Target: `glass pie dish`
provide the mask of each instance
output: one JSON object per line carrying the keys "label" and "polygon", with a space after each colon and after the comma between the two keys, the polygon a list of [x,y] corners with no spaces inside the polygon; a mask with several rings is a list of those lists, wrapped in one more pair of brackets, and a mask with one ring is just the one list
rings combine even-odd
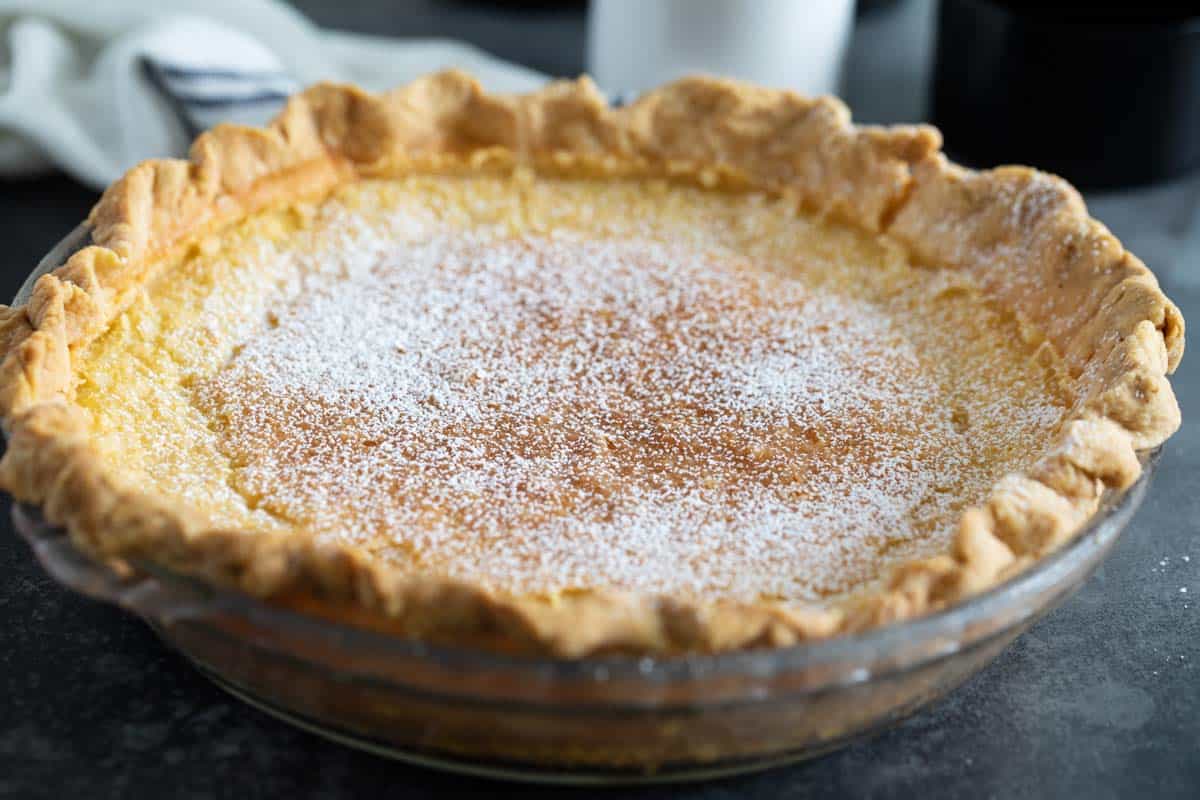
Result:
{"label": "glass pie dish", "polygon": [[[1158,452],[1143,452],[1144,473],[1128,490],[1108,495],[1087,527],[1059,550],[1003,584],[944,611],[863,633],[773,650],[659,658],[607,656],[568,660],[509,656],[431,645],[325,620],[190,578],[146,561],[99,562],[77,548],[63,530],[46,524],[35,507],[14,505],[14,523],[49,573],[66,586],[136,613],[222,687],[246,701],[299,726],[375,753],[462,772],[556,782],[630,782],[709,777],[763,768],[819,755],[894,723],[946,694],[985,666],[1032,623],[1075,591],[1107,555],[1146,493]],[[89,242],[88,228],[80,226],[47,256],[17,296],[22,303],[37,277]]]}

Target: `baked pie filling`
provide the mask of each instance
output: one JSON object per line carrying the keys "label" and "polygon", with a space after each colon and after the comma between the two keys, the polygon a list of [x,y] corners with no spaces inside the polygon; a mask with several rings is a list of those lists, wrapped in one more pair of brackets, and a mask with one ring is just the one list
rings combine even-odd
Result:
{"label": "baked pie filling", "polygon": [[208,525],[251,531],[304,531],[353,545],[407,572],[448,576],[509,593],[552,595],[565,591],[611,589],[712,599],[819,602],[870,585],[897,563],[946,551],[965,507],[981,503],[997,479],[1029,468],[1070,402],[1053,359],[1011,316],[989,307],[963,279],[943,270],[915,268],[895,243],[801,215],[782,201],[642,181],[524,180],[517,178],[416,177],[356,185],[323,202],[273,211],[199,243],[150,282],[141,297],[80,358],[76,395],[113,460],[161,497],[203,511]]}

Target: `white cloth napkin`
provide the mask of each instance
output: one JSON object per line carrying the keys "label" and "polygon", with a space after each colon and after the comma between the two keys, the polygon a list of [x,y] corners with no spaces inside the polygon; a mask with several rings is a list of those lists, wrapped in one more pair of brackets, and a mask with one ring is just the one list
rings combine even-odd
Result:
{"label": "white cloth napkin", "polygon": [[473,72],[491,91],[529,91],[546,80],[541,74],[494,58],[466,44],[444,40],[399,40],[322,30],[277,0],[173,0],[168,4],[141,0],[0,0],[0,178],[41,172],[55,165],[87,184],[102,188],[143,158],[183,155],[195,133],[223,120],[260,125],[275,115],[288,93],[319,80],[350,82],[375,90],[389,89],[427,72],[453,66]]}

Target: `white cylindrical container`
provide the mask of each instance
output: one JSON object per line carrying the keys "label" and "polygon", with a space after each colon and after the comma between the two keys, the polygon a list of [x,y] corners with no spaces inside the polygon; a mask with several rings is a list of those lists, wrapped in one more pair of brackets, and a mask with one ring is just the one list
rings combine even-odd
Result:
{"label": "white cylindrical container", "polygon": [[603,90],[614,93],[638,93],[672,79],[696,73],[733,77],[811,95],[837,93],[843,58],[853,22],[854,0],[592,0],[588,36],[589,72]]}

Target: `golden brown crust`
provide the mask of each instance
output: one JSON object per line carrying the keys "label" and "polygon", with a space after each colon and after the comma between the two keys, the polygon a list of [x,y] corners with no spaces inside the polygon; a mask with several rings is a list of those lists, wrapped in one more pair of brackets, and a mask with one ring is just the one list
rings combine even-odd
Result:
{"label": "golden brown crust", "polygon": [[[1146,268],[1088,214],[1076,191],[1059,179],[1021,167],[975,172],[953,165],[937,152],[941,138],[931,127],[857,128],[842,103],[710,79],[686,79],[654,91],[627,108],[611,109],[586,77],[518,97],[487,95],[468,75],[445,71],[379,97],[345,86],[320,85],[298,95],[266,130],[222,125],[196,140],[188,160],[145,161],[108,189],[90,216],[94,244],[39,281],[27,306],[0,309],[0,408],[10,437],[0,481],[19,500],[40,505],[48,521],[65,526],[79,544],[101,557],[156,560],[280,602],[408,635],[573,657],[599,651],[668,652],[778,646],[903,619],[953,603],[1012,574],[1078,532],[1106,489],[1127,487],[1141,471],[1136,451],[1159,445],[1179,426],[1179,412],[1167,379],[1183,353],[1183,320]],[[952,552],[901,566],[882,587],[828,610],[768,604],[698,603],[596,591],[549,600],[499,595],[449,579],[404,577],[347,546],[321,544],[302,537],[206,530],[184,509],[169,507],[123,484],[90,444],[83,410],[71,403],[72,352],[104,330],[143,283],[156,259],[207,230],[287,199],[320,194],[347,180],[415,171],[485,169],[495,165],[619,175],[667,175],[699,183],[780,191],[814,214],[833,216],[904,243],[918,262],[967,271],[989,299],[1015,313],[1061,355],[1073,380],[1075,403],[1059,437],[1028,473],[1002,479],[985,504],[964,514]]]}

